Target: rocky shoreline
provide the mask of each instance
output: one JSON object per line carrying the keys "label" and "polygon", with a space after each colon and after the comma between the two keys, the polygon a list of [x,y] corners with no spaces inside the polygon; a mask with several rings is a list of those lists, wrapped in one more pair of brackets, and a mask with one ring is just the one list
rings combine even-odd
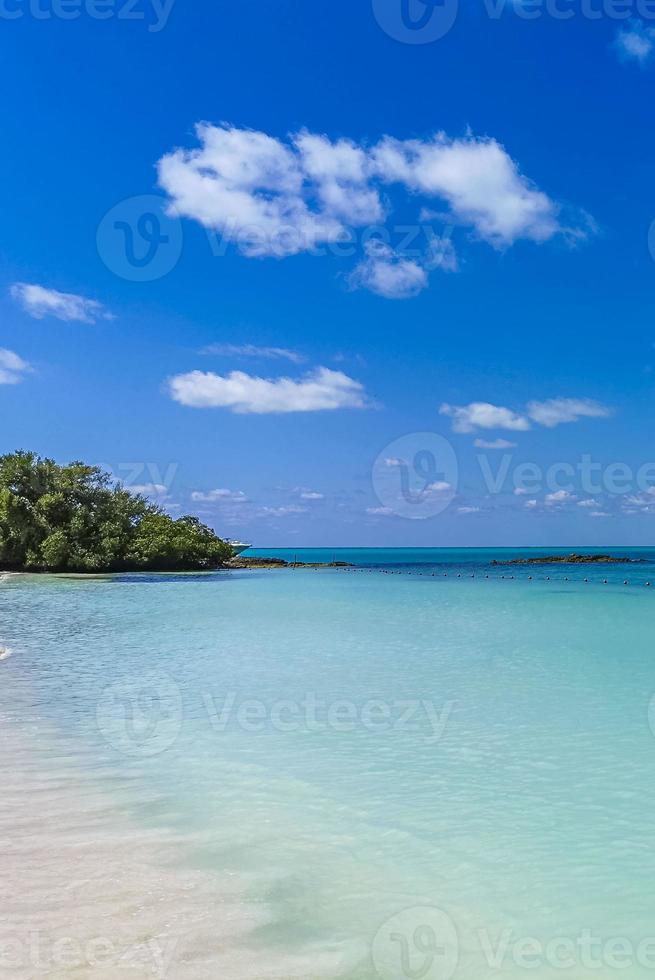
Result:
{"label": "rocky shoreline", "polygon": [[246,557],[242,555],[232,559],[224,565],[225,568],[232,569],[239,569],[250,568],[254,569],[277,568],[330,568],[353,567],[351,563],[342,561],[324,562],[304,562],[300,561],[290,562],[280,558],[252,557]]}

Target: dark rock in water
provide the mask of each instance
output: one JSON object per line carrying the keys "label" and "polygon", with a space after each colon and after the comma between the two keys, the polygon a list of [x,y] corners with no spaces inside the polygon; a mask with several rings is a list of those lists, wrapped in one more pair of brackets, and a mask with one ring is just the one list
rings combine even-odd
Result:
{"label": "dark rock in water", "polygon": [[251,568],[255,569],[274,568],[327,568],[352,567],[351,563],[340,561],[327,562],[323,563],[319,562],[312,563],[308,562],[290,562],[283,559],[272,557],[264,557],[246,556],[240,555],[227,562],[224,567],[230,569],[236,569]]}
{"label": "dark rock in water", "polygon": [[226,563],[225,567],[230,568],[266,568],[285,567],[289,564],[283,559],[262,557],[263,558],[247,557],[242,555],[233,558]]}
{"label": "dark rock in water", "polygon": [[549,564],[619,564],[634,563],[644,561],[644,559],[632,559],[628,557],[621,557],[604,554],[582,555],[573,553],[565,556],[560,555],[533,557],[499,560],[492,560],[491,564],[495,566]]}

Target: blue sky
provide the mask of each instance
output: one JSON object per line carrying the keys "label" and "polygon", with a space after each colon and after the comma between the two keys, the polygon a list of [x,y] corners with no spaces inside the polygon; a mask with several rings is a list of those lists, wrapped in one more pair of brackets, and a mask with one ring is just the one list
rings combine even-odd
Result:
{"label": "blue sky", "polygon": [[410,0],[412,17],[455,17],[445,35],[422,43],[404,43],[400,0],[228,4],[110,0],[2,0],[3,154],[0,164],[0,400],[3,451],[27,447],[62,461],[79,458],[104,464],[127,483],[144,488],[174,513],[195,512],[222,533],[264,545],[651,544],[655,502],[655,445],[650,437],[655,361],[652,317],[655,271],[648,233],[655,215],[654,18],[643,1],[499,4],[490,0],[431,8]]}

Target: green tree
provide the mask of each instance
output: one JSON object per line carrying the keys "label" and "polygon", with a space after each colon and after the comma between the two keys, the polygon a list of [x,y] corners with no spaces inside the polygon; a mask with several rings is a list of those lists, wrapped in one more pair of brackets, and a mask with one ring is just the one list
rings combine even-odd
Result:
{"label": "green tree", "polygon": [[231,557],[231,547],[193,517],[184,517],[174,520],[160,508],[116,484],[101,469],[76,461],[64,467],[29,452],[20,451],[0,457],[0,567],[11,570],[92,571],[197,569],[215,567]]}
{"label": "green tree", "polygon": [[138,525],[129,556],[130,560],[139,567],[149,567],[191,569],[219,564],[231,556],[231,548],[223,541],[217,538],[212,531],[193,517],[183,517],[173,521],[170,517],[161,511],[151,511]]}

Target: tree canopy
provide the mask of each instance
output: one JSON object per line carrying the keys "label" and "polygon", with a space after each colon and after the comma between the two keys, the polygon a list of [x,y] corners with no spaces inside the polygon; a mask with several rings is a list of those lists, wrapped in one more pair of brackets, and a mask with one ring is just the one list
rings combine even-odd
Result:
{"label": "tree canopy", "polygon": [[231,557],[232,547],[194,517],[186,516],[175,519],[140,495],[129,492],[98,467],[74,461],[65,467],[30,452],[20,451],[0,457],[0,569],[9,570],[90,572],[136,570],[189,570],[215,567]]}

